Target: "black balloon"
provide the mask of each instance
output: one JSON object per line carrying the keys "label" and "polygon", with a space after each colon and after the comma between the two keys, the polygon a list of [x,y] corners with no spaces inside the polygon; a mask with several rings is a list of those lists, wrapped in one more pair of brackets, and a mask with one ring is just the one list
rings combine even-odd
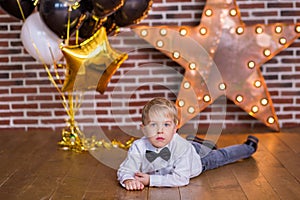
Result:
{"label": "black balloon", "polygon": [[106,21],[101,25],[106,28],[106,31],[108,35],[111,34],[115,34],[115,32],[117,29],[117,27],[114,21],[113,16],[108,16]]}
{"label": "black balloon", "polygon": [[86,39],[91,37],[99,28],[99,27],[101,24],[101,20],[97,19],[99,18],[94,17],[90,14],[87,14],[86,17],[82,23],[82,24],[79,29],[79,37]]}
{"label": "black balloon", "polygon": [[99,18],[103,18],[113,13],[118,9],[124,4],[124,0],[92,0],[93,4],[93,14]]}
{"label": "black balloon", "polygon": [[114,22],[115,22],[117,26],[122,27],[128,26],[130,25],[139,23],[142,19],[146,17],[152,5],[152,0],[126,0],[124,5],[113,14]]}
{"label": "black balloon", "polygon": [[[18,0],[0,0],[0,6],[9,14],[19,19],[23,19],[23,17],[21,13],[23,12],[25,18],[27,18],[33,11],[35,7],[34,2],[34,0],[19,0],[20,6],[19,5],[17,1]],[[21,5],[21,9],[20,7]]]}
{"label": "black balloon", "polygon": [[80,2],[80,6],[81,10],[90,12],[91,13],[93,9],[93,0],[81,0]]}
{"label": "black balloon", "polygon": [[[65,1],[65,3],[60,0],[40,0],[39,11],[41,17],[45,24],[58,36],[62,39],[66,39],[68,35],[68,24],[69,6]],[[72,10],[70,12],[70,20],[69,35],[72,35],[76,29],[78,24],[80,23],[80,19],[81,15],[86,11],[83,9],[81,9],[80,4],[78,5],[71,6]]]}

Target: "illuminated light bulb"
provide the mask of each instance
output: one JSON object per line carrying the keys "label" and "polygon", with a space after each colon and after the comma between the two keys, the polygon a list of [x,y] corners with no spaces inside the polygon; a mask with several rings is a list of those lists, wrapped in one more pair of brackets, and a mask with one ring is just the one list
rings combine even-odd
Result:
{"label": "illuminated light bulb", "polygon": [[156,44],[158,48],[159,46],[160,48],[163,47],[164,44],[163,41],[159,40],[159,42],[158,40]]}
{"label": "illuminated light bulb", "polygon": [[282,32],[282,27],[278,25],[278,26],[275,27],[275,33],[279,34],[280,33]]}
{"label": "illuminated light bulb", "polygon": [[298,25],[295,27],[295,31],[298,33],[300,33],[300,25]]}
{"label": "illuminated light bulb", "polygon": [[236,29],[236,33],[240,35],[241,34],[244,32],[244,28],[243,27],[239,27]]}
{"label": "illuminated light bulb", "polygon": [[248,64],[248,68],[253,69],[255,66],[255,62],[253,61],[249,61]]}
{"label": "illuminated light bulb", "polygon": [[204,95],[203,99],[205,103],[206,102],[209,102],[211,99],[212,98],[208,95]]}
{"label": "illuminated light bulb", "polygon": [[262,84],[261,81],[258,80],[254,82],[254,86],[258,88],[261,87]]}
{"label": "illuminated light bulb", "polygon": [[163,36],[167,35],[167,30],[165,29],[161,29],[160,31],[160,35]]}
{"label": "illuminated light bulb", "polygon": [[178,103],[179,106],[182,107],[186,104],[185,103],[184,100],[179,100]]}
{"label": "illuminated light bulb", "polygon": [[219,86],[220,91],[221,90],[225,90],[226,88],[226,87],[225,83],[220,83]]}
{"label": "illuminated light bulb", "polygon": [[253,113],[257,113],[259,110],[258,106],[252,106],[251,110]]}
{"label": "illuminated light bulb", "polygon": [[190,62],[189,67],[191,70],[195,70],[196,68],[196,64],[195,63],[191,63]]}
{"label": "illuminated light bulb", "polygon": [[270,116],[271,117],[268,117],[267,121],[269,124],[273,124],[275,121],[274,117]]}
{"label": "illuminated light bulb", "polygon": [[199,31],[201,35],[205,35],[207,33],[207,29],[204,27],[202,27],[202,29],[201,27]]}
{"label": "illuminated light bulb", "polygon": [[195,112],[195,108],[191,106],[188,108],[188,113],[193,114]]}
{"label": "illuminated light bulb", "polygon": [[190,84],[187,80],[186,82],[184,82],[183,86],[185,89],[189,89],[191,85]]}
{"label": "illuminated light bulb", "polygon": [[230,13],[231,16],[236,16],[237,14],[237,10],[235,9],[231,9],[229,13]]}
{"label": "illuminated light bulb", "polygon": [[180,53],[178,51],[174,51],[176,52],[173,52],[173,58],[178,59],[180,57]]}
{"label": "illuminated light bulb", "polygon": [[183,36],[187,35],[187,30],[183,28],[182,29],[181,28],[179,32],[181,36]]}
{"label": "illuminated light bulb", "polygon": [[265,49],[263,53],[266,57],[270,56],[271,55],[271,51],[269,49]]}
{"label": "illuminated light bulb", "polygon": [[286,38],[282,37],[279,39],[279,43],[282,45],[286,44],[287,41]]}
{"label": "illuminated light bulb", "polygon": [[236,96],[236,101],[240,103],[243,101],[243,96],[239,95]]}
{"label": "illuminated light bulb", "polygon": [[261,26],[257,26],[259,27],[256,27],[255,31],[257,34],[261,34],[263,32],[263,28]]}
{"label": "illuminated light bulb", "polygon": [[144,30],[141,30],[140,34],[142,34],[140,35],[144,37],[148,35],[148,31],[146,29],[142,29]]}
{"label": "illuminated light bulb", "polygon": [[205,15],[209,17],[210,15],[211,17],[213,13],[211,9],[207,9],[205,12]]}
{"label": "illuminated light bulb", "polygon": [[264,99],[261,99],[260,103],[262,104],[260,105],[266,106],[268,104],[268,100],[266,98],[262,98]]}

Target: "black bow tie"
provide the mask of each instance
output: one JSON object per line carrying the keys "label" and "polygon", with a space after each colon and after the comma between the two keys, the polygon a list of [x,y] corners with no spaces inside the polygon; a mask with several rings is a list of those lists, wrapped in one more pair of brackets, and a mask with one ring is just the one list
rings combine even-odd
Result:
{"label": "black bow tie", "polygon": [[170,158],[171,153],[169,149],[166,147],[164,148],[158,153],[148,150],[146,150],[146,157],[149,162],[153,162],[157,157],[160,157],[166,161],[168,161]]}

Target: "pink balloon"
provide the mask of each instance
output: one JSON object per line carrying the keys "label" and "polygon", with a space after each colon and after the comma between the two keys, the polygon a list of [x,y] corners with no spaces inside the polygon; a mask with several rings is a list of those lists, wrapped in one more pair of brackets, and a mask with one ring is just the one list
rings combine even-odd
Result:
{"label": "pink balloon", "polygon": [[21,34],[21,39],[24,47],[31,56],[44,64],[52,64],[61,59],[63,55],[60,48],[60,44],[62,40],[46,26],[40,17],[39,13],[37,12],[30,15],[25,21],[22,27]]}

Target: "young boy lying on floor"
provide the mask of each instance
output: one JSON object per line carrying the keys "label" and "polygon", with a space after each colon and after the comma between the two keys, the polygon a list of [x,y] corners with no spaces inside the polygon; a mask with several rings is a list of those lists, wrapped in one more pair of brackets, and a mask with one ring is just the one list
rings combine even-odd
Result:
{"label": "young boy lying on floor", "polygon": [[202,139],[195,137],[188,137],[185,139],[176,133],[178,121],[177,110],[173,102],[163,98],[154,98],[145,105],[142,111],[142,130],[145,136],[135,141],[128,151],[127,157],[120,166],[117,173],[120,184],[128,190],[141,190],[146,186],[172,187],[179,186],[183,186],[189,184],[189,179],[197,176],[202,172],[222,166],[251,156],[256,151],[258,140],[256,137],[250,135],[244,144],[240,144],[218,149],[204,144]]}

